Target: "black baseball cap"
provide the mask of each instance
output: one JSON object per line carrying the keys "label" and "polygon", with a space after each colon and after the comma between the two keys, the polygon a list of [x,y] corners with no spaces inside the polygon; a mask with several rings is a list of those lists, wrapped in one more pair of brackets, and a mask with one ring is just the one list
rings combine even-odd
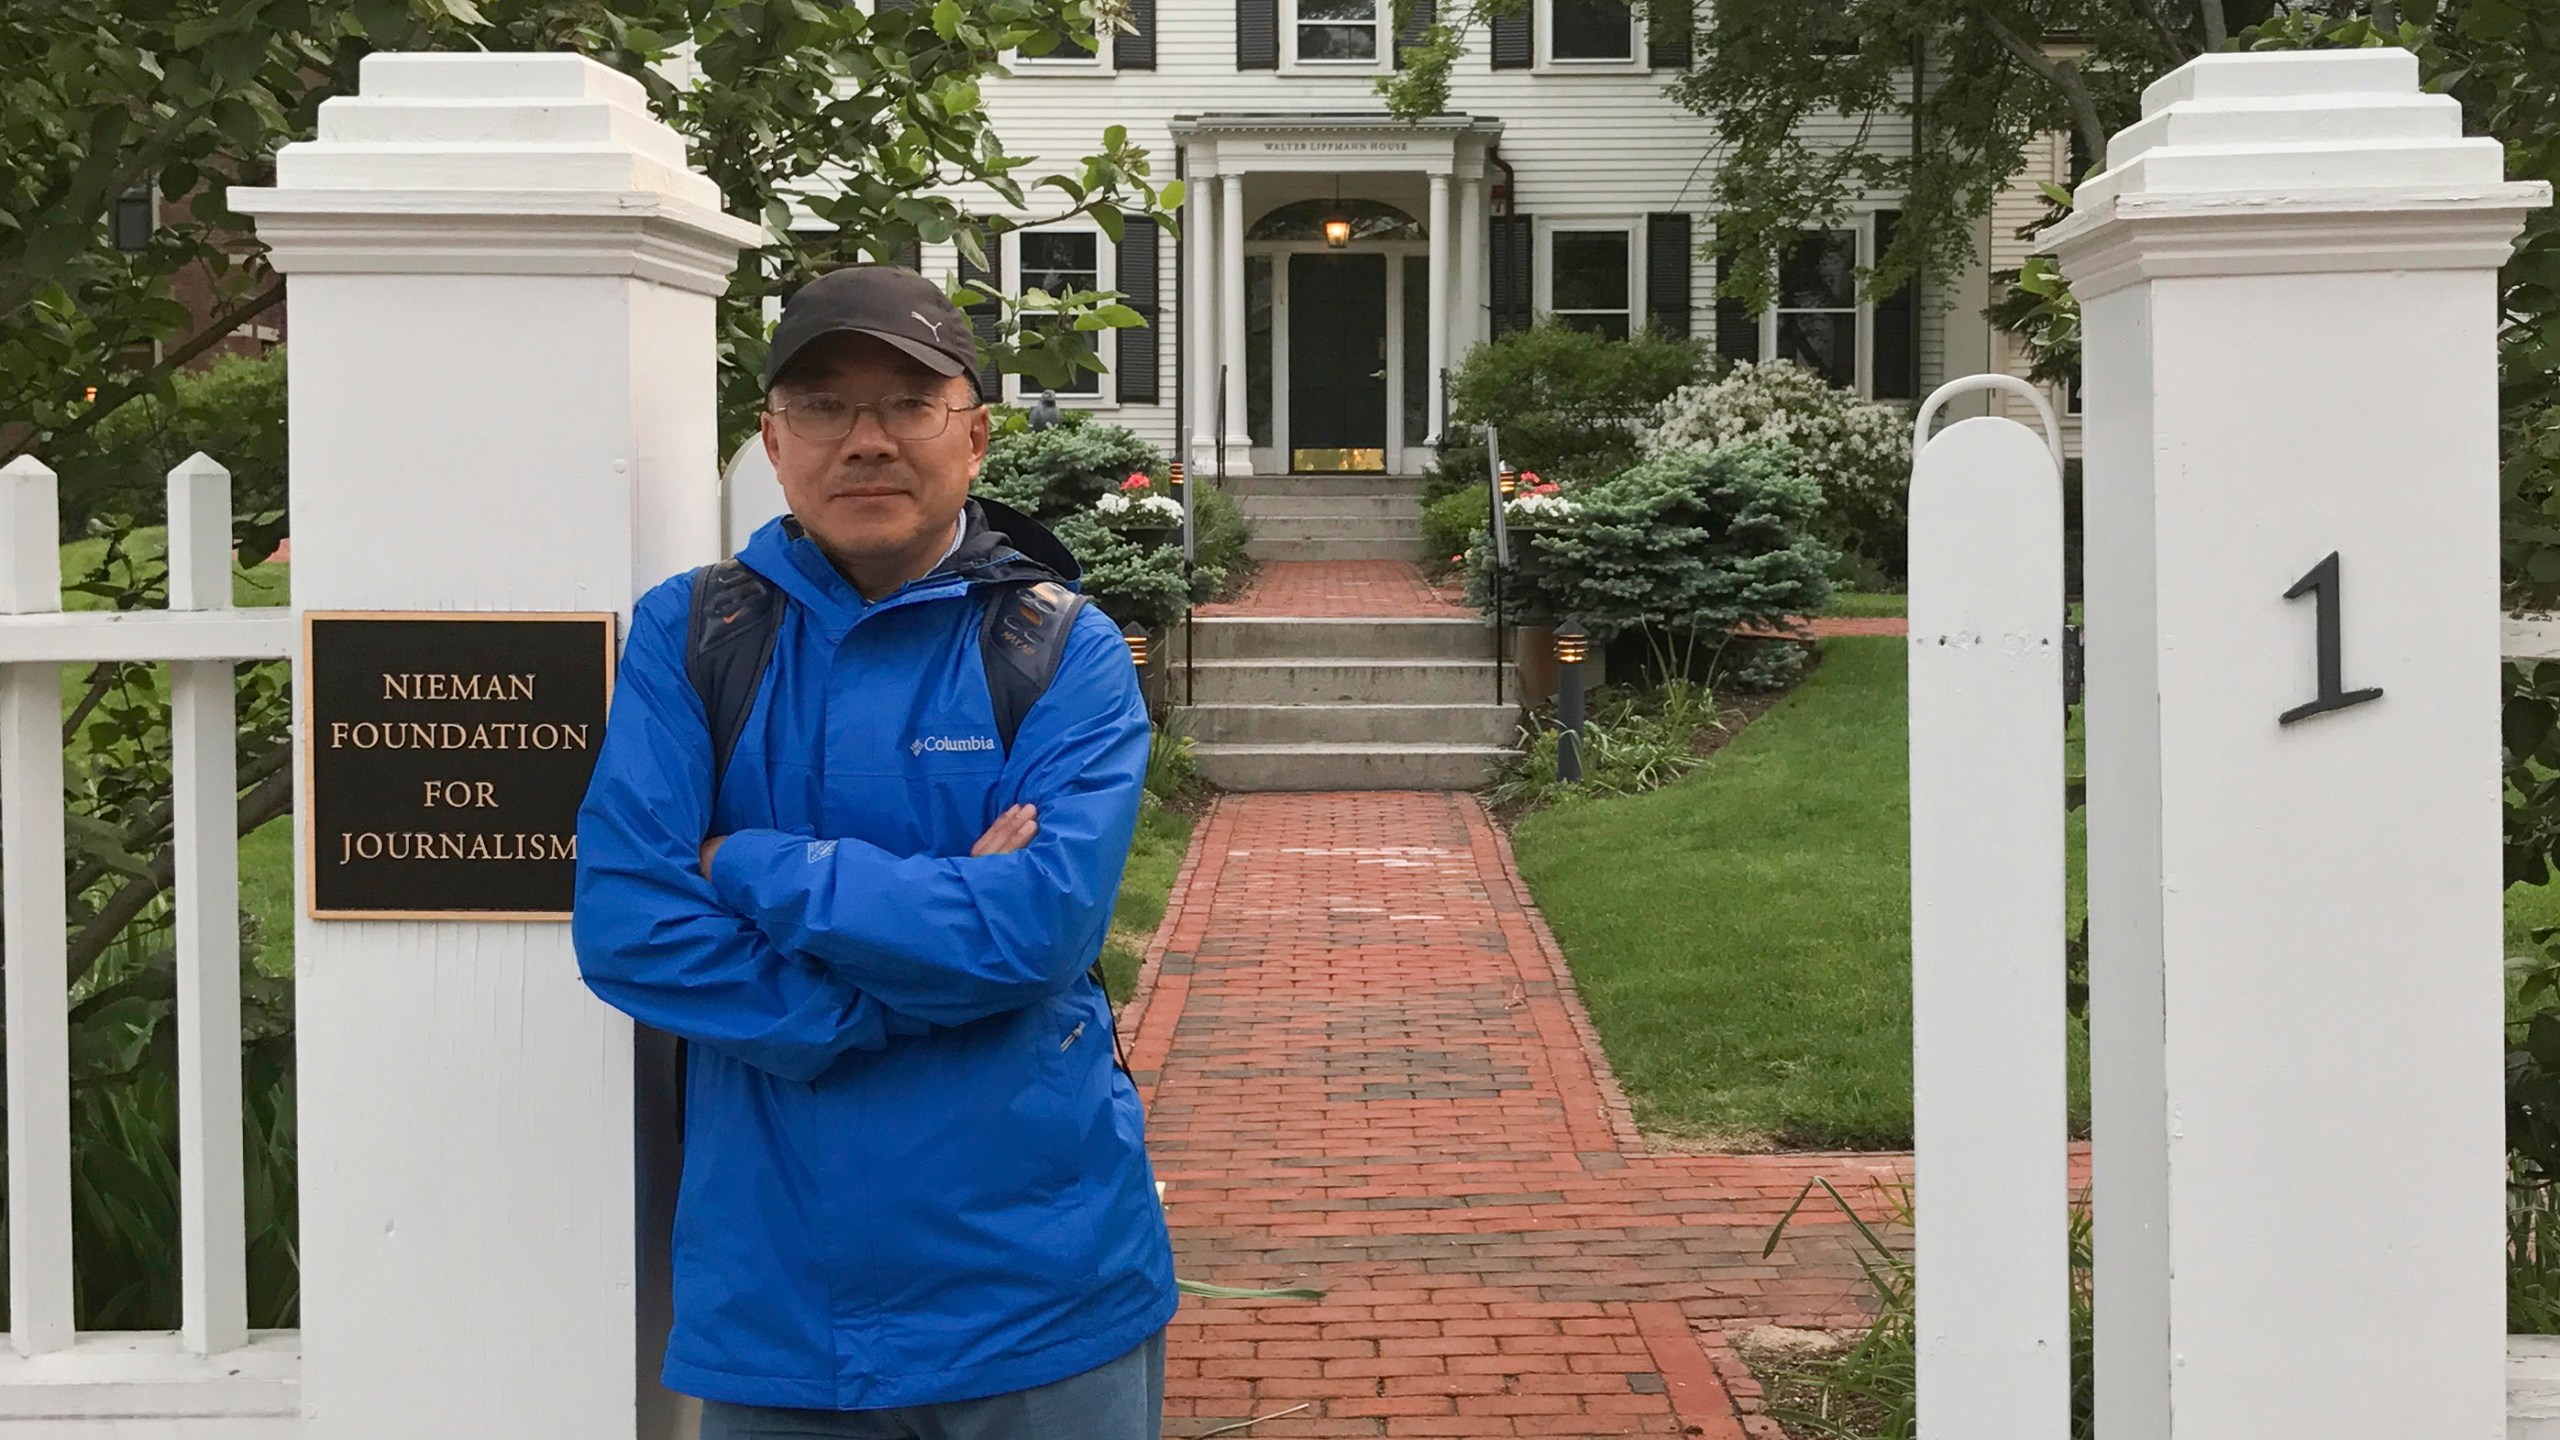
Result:
{"label": "black baseball cap", "polygon": [[764,379],[768,392],[796,355],[818,338],[835,333],[855,333],[881,340],[943,376],[965,375],[984,403],[979,387],[980,356],[970,322],[937,285],[912,269],[886,265],[858,265],[831,271],[805,284],[787,298],[769,346]]}

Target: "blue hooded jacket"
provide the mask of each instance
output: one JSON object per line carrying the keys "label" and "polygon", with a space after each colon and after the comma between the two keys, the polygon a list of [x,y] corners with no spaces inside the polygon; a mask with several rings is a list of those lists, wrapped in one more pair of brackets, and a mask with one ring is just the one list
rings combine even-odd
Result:
{"label": "blue hooded jacket", "polygon": [[[603,745],[579,821],[574,943],[585,982],[609,1005],[690,1042],[686,1142],[672,1257],[675,1321],[663,1374],[670,1389],[728,1403],[806,1409],[877,1409],[982,1397],[1062,1380],[1125,1354],[1166,1324],[1177,1306],[1169,1244],[1132,1081],[1117,1066],[1108,999],[1086,973],[1102,945],[1137,817],[1150,734],[1127,646],[1099,609],[1082,610],[1051,688],[1025,713],[1010,752],[997,743],[974,587],[1076,570],[1056,540],[1013,513],[972,501],[961,546],[935,572],[869,604],[787,520],[766,524],[740,556],[788,596],[772,663],[714,802],[707,716],[684,668],[691,576],[671,577],[637,602]],[[1019,853],[970,859],[968,850],[1002,810],[1022,801],[1038,806],[1038,837]],[[727,835],[706,881],[697,850],[713,834]]]}

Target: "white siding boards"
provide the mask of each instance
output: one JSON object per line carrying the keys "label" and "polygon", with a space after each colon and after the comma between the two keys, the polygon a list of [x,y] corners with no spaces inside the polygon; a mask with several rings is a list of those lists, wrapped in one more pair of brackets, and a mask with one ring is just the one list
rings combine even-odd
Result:
{"label": "white siding boards", "polygon": [[[1716,132],[1661,93],[1669,74],[1689,62],[1692,39],[1679,18],[1629,19],[1620,45],[1590,0],[1533,0],[1520,16],[1472,34],[1452,76],[1446,125],[1475,125],[1447,182],[1445,364],[1459,365],[1468,345],[1527,325],[1554,307],[1556,236],[1567,235],[1568,296],[1594,326],[1646,325],[1695,335],[1729,354],[1761,354],[1768,317],[1735,317],[1716,300],[1717,267],[1699,254],[1710,237]],[[1252,386],[1275,385],[1264,358],[1273,328],[1275,240],[1250,228],[1282,204],[1375,201],[1413,217],[1405,239],[1349,247],[1388,250],[1395,274],[1413,278],[1434,215],[1427,152],[1448,156],[1419,130],[1405,162],[1404,128],[1387,125],[1374,86],[1430,26],[1445,0],[1413,0],[1399,26],[1392,0],[1137,0],[1130,11],[1138,32],[1115,36],[1100,55],[1021,60],[982,89],[988,119],[1012,151],[1034,157],[1032,175],[1076,161],[1115,123],[1150,152],[1154,180],[1187,179],[1193,217],[1225,203],[1224,179],[1242,170]],[[1112,371],[1092,394],[1061,395],[1061,403],[1095,410],[1169,449],[1177,437],[1177,399],[1192,405],[1195,442],[1220,413],[1215,377],[1230,358],[1213,338],[1216,307],[1185,337],[1185,303],[1219,305],[1220,250],[1208,246],[1208,286],[1198,291],[1202,252],[1148,227],[1132,225],[1101,269],[1154,328],[1113,333],[1099,347]],[[1944,295],[1905,296],[1861,312],[1862,366],[1877,395],[1913,396],[1938,379]],[[1909,137],[1845,117],[1822,124],[1822,138],[1901,151]],[[1892,195],[1853,205],[1863,259],[1892,218]],[[1602,232],[1624,235],[1624,301],[1602,295],[1618,273],[1602,260]],[[1307,144],[1238,138],[1240,117],[1275,131],[1304,126]],[[1423,337],[1403,334],[1427,308],[1399,300],[1397,354],[1422,352]],[[949,279],[961,269],[949,245],[924,252],[927,273]],[[1015,274],[1015,239],[992,257],[997,279]],[[1001,202],[978,187],[956,192],[964,204],[996,210]],[[1248,408],[1260,414],[1287,400],[1255,389]],[[1408,469],[1429,454],[1408,444],[1401,454]]]}

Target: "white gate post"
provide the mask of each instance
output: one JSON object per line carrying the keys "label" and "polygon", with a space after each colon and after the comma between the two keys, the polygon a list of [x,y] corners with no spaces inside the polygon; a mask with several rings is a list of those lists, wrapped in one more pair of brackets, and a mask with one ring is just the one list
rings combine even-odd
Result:
{"label": "white gate post", "polygon": [[[1918,1419],[1921,1440],[2062,1440],[2069,1418],[2065,861],[2064,539],[2058,434],[2042,396],[2012,376],[1982,376],[1943,385],[1917,414],[1909,513],[1909,700]],[[1952,396],[1984,387],[2023,391],[2047,422],[2043,437],[2007,418],[1970,417],[1929,438],[1931,417]]]}
{"label": "white gate post", "polygon": [[[363,61],[360,94],[323,105],[317,140],[283,150],[274,189],[230,192],[290,279],[293,599],[300,610],[620,610],[648,583],[718,554],[713,305],[756,227],[723,215],[714,185],[688,168],[681,138],[649,115],[635,80],[575,55],[375,55]],[[315,1440],[629,1440],[636,1426],[633,1027],[583,990],[564,923],[313,921],[297,923],[304,1404]]]}
{"label": "white gate post", "polygon": [[2123,1440],[2319,1435],[2324,1440],[2495,1440],[2504,1434],[2496,269],[2543,186],[2503,183],[2498,142],[2462,138],[2455,101],[2422,93],[2411,54],[2382,50],[2207,56],[2158,81],[2051,243],[2081,299],[2085,322],[2087,717],[2099,1433]]}

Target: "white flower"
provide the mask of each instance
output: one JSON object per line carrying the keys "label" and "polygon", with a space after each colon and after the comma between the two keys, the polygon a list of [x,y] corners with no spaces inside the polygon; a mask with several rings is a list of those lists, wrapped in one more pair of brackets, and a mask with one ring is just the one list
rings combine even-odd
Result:
{"label": "white flower", "polygon": [[1126,496],[1115,492],[1105,492],[1095,503],[1095,508],[1106,516],[1118,516],[1126,514],[1131,509],[1131,502]]}
{"label": "white flower", "polygon": [[1804,472],[1821,486],[1829,506],[1843,513],[1900,516],[1911,463],[1909,412],[1904,407],[1865,400],[1834,385],[1815,371],[1785,361],[1736,364],[1721,380],[1680,389],[1661,403],[1642,442],[1649,456],[1686,448],[1710,449],[1753,441],[1781,441],[1795,450]]}
{"label": "white flower", "polygon": [[1572,502],[1562,494],[1527,494],[1513,497],[1506,505],[1507,514],[1532,518],[1560,518],[1572,514],[1575,508]]}
{"label": "white flower", "polygon": [[1168,497],[1148,494],[1136,502],[1135,509],[1138,513],[1156,518],[1167,523],[1179,523],[1183,517],[1183,511],[1180,503]]}

